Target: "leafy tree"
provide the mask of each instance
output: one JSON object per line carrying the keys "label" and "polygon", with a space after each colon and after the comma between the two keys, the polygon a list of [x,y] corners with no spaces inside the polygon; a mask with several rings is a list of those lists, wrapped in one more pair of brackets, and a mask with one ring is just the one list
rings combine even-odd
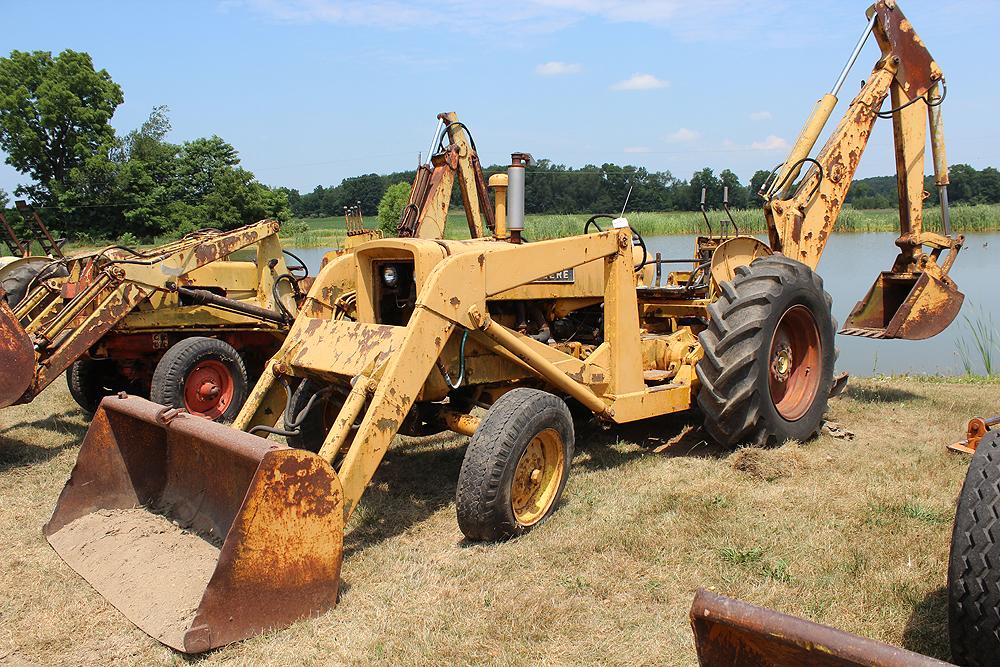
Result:
{"label": "leafy tree", "polygon": [[400,182],[387,188],[378,205],[378,213],[379,225],[385,236],[395,236],[404,209],[409,200],[411,189],[410,183]]}
{"label": "leafy tree", "polygon": [[26,52],[12,51],[8,58],[0,58],[0,147],[8,154],[7,163],[36,180],[36,187],[23,188],[27,194],[46,201],[59,186],[65,185],[73,169],[81,166],[93,155],[108,151],[115,143],[114,131],[109,122],[115,110],[124,100],[122,89],[111,78],[106,70],[96,71],[89,54],[66,50],[55,57],[44,51]]}
{"label": "leafy tree", "polygon": [[729,203],[732,208],[740,209],[747,208],[749,201],[749,195],[748,190],[741,184],[737,175],[727,168],[720,173],[720,180],[724,188],[728,187]]}
{"label": "leafy tree", "polygon": [[754,205],[760,203],[761,199],[758,194],[764,183],[770,175],[771,172],[764,170],[758,170],[753,175],[748,186],[748,198],[750,203]]}
{"label": "leafy tree", "polygon": [[0,189],[0,211],[8,207],[10,201],[9,196],[1,187]]}
{"label": "leafy tree", "polygon": [[234,169],[240,162],[236,148],[214,134],[211,138],[202,138],[183,143],[177,156],[175,194],[181,198],[189,200],[196,200],[209,194],[215,186],[216,178]]}
{"label": "leafy tree", "polygon": [[708,208],[714,208],[720,205],[722,201],[722,183],[720,179],[716,177],[712,169],[706,167],[693,175],[690,182],[689,205],[689,210],[697,210],[701,201],[702,189],[706,191],[705,203]]}

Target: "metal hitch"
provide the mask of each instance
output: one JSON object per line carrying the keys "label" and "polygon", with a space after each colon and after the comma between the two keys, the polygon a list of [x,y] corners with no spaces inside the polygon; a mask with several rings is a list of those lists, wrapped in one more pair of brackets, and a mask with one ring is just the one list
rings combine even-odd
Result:
{"label": "metal hitch", "polygon": [[0,365],[3,369],[3,382],[0,382],[0,408],[10,406],[17,402],[32,384],[35,358],[31,341],[8,305],[4,294],[0,289]]}
{"label": "metal hitch", "polygon": [[951,279],[946,276],[939,279],[926,272],[900,274],[892,272],[882,272],[863,300],[859,301],[849,316],[840,334],[880,339],[923,340],[937,335],[950,325],[958,315],[965,298]]}
{"label": "metal hitch", "polygon": [[166,409],[142,398],[121,396],[105,398],[94,417],[72,473],[43,532],[61,558],[139,628],[170,647],[190,654],[205,651],[322,613],[336,605],[342,563],[344,516],[341,484],[332,467],[312,453],[284,447],[205,419]]}

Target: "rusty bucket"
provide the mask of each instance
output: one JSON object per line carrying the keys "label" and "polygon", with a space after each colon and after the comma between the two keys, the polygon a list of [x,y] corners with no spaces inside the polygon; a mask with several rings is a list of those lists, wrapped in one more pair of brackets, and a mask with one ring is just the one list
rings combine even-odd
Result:
{"label": "rusty bucket", "polygon": [[798,667],[804,665],[820,667],[941,667],[949,664],[916,653],[799,618],[700,589],[696,594],[690,613],[700,667]]}
{"label": "rusty bucket", "polygon": [[0,289],[0,366],[3,370],[0,386],[0,408],[10,406],[17,402],[33,382],[35,357],[31,341],[7,304],[6,295]]}
{"label": "rusty bucket", "polygon": [[75,467],[43,532],[61,558],[141,630],[172,648],[189,653],[202,652],[322,613],[336,605],[343,551],[343,505],[341,483],[332,468],[314,454],[281,446],[220,424],[172,410],[137,397],[108,397],[102,402],[85,437]]}
{"label": "rusty bucket", "polygon": [[937,335],[950,325],[957,316],[964,301],[964,296],[948,276],[937,278],[927,272],[909,273],[882,272],[864,299],[856,304],[840,334],[882,339],[923,340]]}

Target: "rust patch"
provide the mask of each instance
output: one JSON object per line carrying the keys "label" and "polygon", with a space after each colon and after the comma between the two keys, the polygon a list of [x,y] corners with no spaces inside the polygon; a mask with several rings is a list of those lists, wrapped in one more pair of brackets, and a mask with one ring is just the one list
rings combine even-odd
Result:
{"label": "rust patch", "polygon": [[382,418],[376,421],[375,426],[378,429],[383,432],[394,433],[398,430],[399,422],[389,418]]}

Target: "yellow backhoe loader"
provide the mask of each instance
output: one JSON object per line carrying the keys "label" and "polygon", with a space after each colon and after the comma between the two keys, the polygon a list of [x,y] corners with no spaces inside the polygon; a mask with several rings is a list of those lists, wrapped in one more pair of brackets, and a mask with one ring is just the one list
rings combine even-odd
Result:
{"label": "yellow backhoe loader", "polygon": [[[900,256],[853,312],[847,331],[882,338],[923,338],[943,329],[954,319],[962,298],[948,274],[962,239],[922,230],[923,138],[930,123],[938,181],[944,195],[947,181],[940,111],[943,75],[892,0],[880,0],[868,14],[883,57],[818,156],[807,157],[832,109],[832,96],[825,98],[766,192],[770,245],[748,236],[702,236],[688,258],[648,258],[642,238],[619,216],[609,228],[569,238],[529,243],[523,242],[526,154],[514,154],[506,178],[492,181],[497,190],[493,237],[460,241],[397,238],[372,241],[328,262],[315,281],[283,346],[270,362],[232,427],[199,420],[136,397],[105,398],[82,445],[78,461],[44,533],[61,557],[143,630],[179,651],[200,652],[329,609],[337,600],[344,528],[398,433],[417,435],[446,430],[471,436],[455,492],[459,527],[469,540],[497,540],[526,533],[551,515],[565,487],[575,446],[568,398],[613,425],[701,407],[708,433],[725,446],[809,438],[817,431],[834,385],[835,327],[821,278],[814,272],[885,98],[892,97],[901,208]],[[166,552],[162,542],[178,532],[180,523],[194,543]],[[184,582],[153,597],[146,581]],[[266,441],[270,434],[284,435],[297,448]]]}

